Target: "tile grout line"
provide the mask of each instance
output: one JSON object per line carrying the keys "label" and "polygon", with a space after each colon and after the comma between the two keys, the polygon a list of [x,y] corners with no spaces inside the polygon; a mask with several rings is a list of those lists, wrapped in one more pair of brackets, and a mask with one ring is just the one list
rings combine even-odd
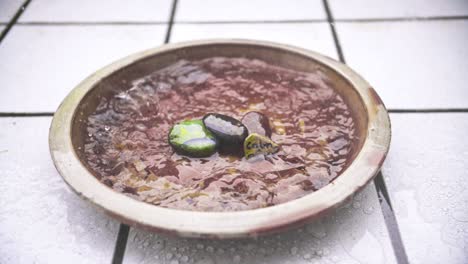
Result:
{"label": "tile grout line", "polygon": [[31,1],[32,0],[26,0],[20,7],[17,11],[14,16],[6,26],[4,30],[1,32],[0,37],[0,44],[17,21]]}
{"label": "tile grout line", "polygon": [[415,113],[429,113],[427,114],[434,113],[468,113],[468,108],[428,108],[426,109],[388,109],[389,114],[390,113],[397,113],[395,114],[404,113],[408,114]]}
{"label": "tile grout line", "polygon": [[160,21],[79,21],[81,22],[73,21],[59,21],[55,22],[41,21],[34,21],[30,22],[17,22],[16,25],[21,26],[108,26],[131,25],[136,26],[143,25],[141,26],[148,25],[163,25],[168,24],[168,22]]}
{"label": "tile grout line", "polygon": [[0,117],[50,117],[54,116],[54,112],[0,112]]}
{"label": "tile grout line", "polygon": [[330,28],[335,45],[337,53],[338,53],[339,60],[343,63],[346,63],[341,46],[337,33],[335,26],[335,25],[331,11],[327,0],[323,0],[323,4],[327,17],[327,21],[330,27]]}
{"label": "tile grout line", "polygon": [[292,24],[297,23],[325,23],[328,21],[325,19],[287,19],[283,20],[223,20],[220,21],[218,20],[209,21],[211,20],[202,21],[204,20],[196,21],[192,21],[188,20],[185,21],[183,20],[175,22],[175,24],[191,24],[195,25],[200,24],[267,24],[284,23],[288,23]]}
{"label": "tile grout line", "polygon": [[173,0],[171,10],[168,27],[167,30],[164,43],[166,44],[169,43],[172,31],[172,28],[174,23],[175,17],[178,1],[179,0]]}
{"label": "tile grout line", "polygon": [[[401,234],[399,229],[397,220],[393,210],[383,176],[380,171],[374,179],[374,186],[376,189],[379,200],[379,204],[381,208],[384,218],[385,223],[390,239],[393,250],[394,255],[398,264],[409,264],[408,259],[403,242],[401,238]],[[334,19],[330,8],[327,0],[323,0],[323,3],[327,16],[333,36],[336,48],[341,62],[346,64],[342,48],[340,44],[336,29],[334,23]]]}
{"label": "tile grout line", "polygon": [[124,224],[120,224],[116,242],[112,259],[112,264],[121,264],[123,261],[124,255],[126,250],[126,246],[129,234],[129,230],[130,228],[129,226]]}
{"label": "tile grout line", "polygon": [[[84,26],[93,25],[160,25],[169,24],[169,22],[159,21],[29,21],[27,22],[17,22],[16,25],[35,26],[51,26],[74,25],[80,25]],[[327,21],[323,19],[307,19],[305,20],[261,20],[251,21],[247,20],[227,21],[172,21],[172,24],[191,24],[195,25],[202,24],[261,24],[284,23],[326,23]]]}
{"label": "tile grout line", "polygon": [[348,18],[334,19],[335,22],[343,22],[364,23],[368,23],[391,22],[416,22],[435,21],[466,20],[468,19],[468,15],[461,15],[459,16],[429,16],[425,17],[421,16],[420,17],[416,16],[412,17],[398,17],[376,18]]}
{"label": "tile grout line", "polygon": [[398,264],[408,264],[409,262],[404,245],[402,241],[401,234],[396,217],[385,182],[384,178],[381,171],[380,171],[374,180],[374,186],[377,192],[380,205],[381,209],[394,251]]}
{"label": "tile grout line", "polygon": [[[59,26],[76,25],[80,26],[105,25],[161,25],[168,24],[168,22],[162,21],[30,21],[26,22],[16,22],[16,25],[29,26]],[[431,17],[399,17],[377,18],[348,18],[334,19],[333,22],[350,23],[368,23],[391,22],[416,22],[435,21],[468,20],[468,16],[433,16]],[[263,24],[286,23],[294,24],[295,23],[325,23],[329,22],[328,19],[286,19],[284,20],[236,20],[216,21],[218,20],[211,21],[207,20],[195,21],[189,21],[191,20],[173,22],[172,24],[183,24],[187,25],[208,24]],[[8,25],[8,23],[0,23],[0,25]]]}

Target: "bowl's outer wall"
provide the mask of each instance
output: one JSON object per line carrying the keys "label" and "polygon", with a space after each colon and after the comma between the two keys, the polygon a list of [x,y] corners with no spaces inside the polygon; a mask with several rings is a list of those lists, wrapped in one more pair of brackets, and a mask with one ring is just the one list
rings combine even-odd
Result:
{"label": "bowl's outer wall", "polygon": [[[54,117],[49,137],[51,152],[55,165],[67,184],[77,193],[110,215],[128,224],[145,228],[149,230],[191,237],[212,237],[223,238],[242,237],[274,232],[297,225],[324,214],[350,198],[352,194],[362,188],[376,175],[388,151],[390,140],[390,124],[387,111],[378,96],[368,83],[348,67],[325,56],[298,48],[273,43],[244,40],[207,40],[169,45],[132,55],[108,66],[95,73],[76,87],[62,103]],[[360,137],[359,148],[351,165],[333,182],[318,191],[301,198],[282,204],[266,208],[237,212],[194,212],[162,208],[141,202],[114,191],[97,180],[82,161],[84,140],[87,135],[85,127],[87,116],[94,111],[102,96],[108,96],[128,88],[133,81],[182,59],[193,60],[206,58],[215,56],[244,57],[262,60],[272,64],[296,70],[308,72],[319,69],[328,76],[333,86],[351,108]]]}

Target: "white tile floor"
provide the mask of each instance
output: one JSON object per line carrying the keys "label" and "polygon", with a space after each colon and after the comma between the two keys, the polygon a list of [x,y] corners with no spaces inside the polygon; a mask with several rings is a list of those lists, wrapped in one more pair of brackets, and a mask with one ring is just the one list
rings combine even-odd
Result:
{"label": "white tile floor", "polygon": [[21,0],[3,0],[1,1],[0,2],[0,22],[5,23],[9,22],[13,17],[23,3],[25,1]]}
{"label": "white tile floor", "polygon": [[51,112],[56,110],[61,101],[79,82],[98,69],[116,60],[135,52],[158,46],[163,43],[167,25],[125,25],[111,26],[107,25],[67,26],[28,26],[21,25],[14,26],[0,45],[0,66],[2,85],[2,95],[0,99],[0,112]]}
{"label": "white tile floor", "polygon": [[97,1],[91,0],[69,1],[57,0],[33,0],[19,20],[21,22],[168,22],[170,15],[170,9],[172,4],[172,0],[132,0],[131,2],[124,0],[101,0]]}
{"label": "white tile floor", "polygon": [[269,23],[265,24],[193,24],[189,25],[185,24],[174,24],[171,36],[171,42],[176,42],[196,39],[211,38],[243,38],[264,40],[278,42],[315,50],[331,57],[337,58],[336,49],[333,40],[329,25],[326,23]]}
{"label": "white tile floor", "polygon": [[394,0],[390,1],[386,0],[329,0],[332,11],[335,19],[371,19],[394,18],[434,17],[449,16],[464,16],[468,15],[468,1],[464,0]]}
{"label": "white tile floor", "polygon": [[[0,263],[109,263],[112,259],[119,224],[89,206],[66,188],[50,161],[47,145],[47,135],[51,117],[7,117],[19,113],[34,114],[54,111],[62,99],[78,82],[97,69],[128,54],[162,44],[166,35],[172,0],[139,0],[130,2],[121,0],[85,1],[32,0],[25,11],[0,44],[0,157],[0,237]],[[411,20],[418,17],[468,16],[468,0],[408,0],[327,0],[335,18],[338,38],[347,63],[371,82],[390,109],[439,110],[455,107],[464,112],[468,107],[468,76],[468,21],[465,17],[437,19]],[[411,263],[466,263],[468,242],[467,229],[468,203],[464,178],[467,169],[468,145],[464,137],[468,128],[468,111],[461,113],[392,114],[393,130],[392,148],[383,170],[401,233],[402,242]],[[131,229],[123,263],[376,263],[396,263],[389,233],[382,215],[374,184],[370,185],[350,203],[324,219],[297,230],[256,240],[222,241],[187,240],[153,235],[137,229]],[[254,38],[280,42],[315,50],[334,58],[338,56],[323,4],[321,0],[267,1],[178,0],[170,42],[203,38]],[[0,23],[7,25],[24,1],[0,1]],[[376,19],[380,21],[351,21],[355,19]]]}
{"label": "white tile floor", "polygon": [[119,226],[117,222],[99,213],[71,191],[67,187],[57,174],[48,152],[48,129],[51,121],[51,117],[35,117],[33,118],[0,118],[0,163],[2,184],[0,186],[0,263],[16,263],[20,264],[39,263],[108,263],[112,256]]}
{"label": "white tile floor", "polygon": [[468,260],[468,192],[468,183],[466,179],[468,168],[468,142],[465,135],[468,130],[468,113],[453,114],[447,113],[439,114],[395,114],[391,115],[393,130],[392,147],[383,170],[397,216],[404,244],[407,250],[410,263],[440,263],[463,264]]}
{"label": "white tile floor", "polygon": [[201,263],[224,263],[228,264],[249,263],[266,263],[270,264],[301,263],[373,263],[388,264],[396,262],[380,208],[375,189],[373,185],[369,185],[349,203],[341,208],[335,213],[318,221],[295,230],[254,240],[234,240],[220,241],[179,239],[153,235],[142,230],[132,229],[129,238],[124,263],[170,263],[175,260],[184,263],[186,259]]}
{"label": "white tile floor", "polygon": [[321,0],[290,0],[286,2],[282,0],[246,0],[230,1],[208,0],[180,0],[176,16],[176,22],[185,21],[261,21],[297,20],[318,19],[326,19],[326,15]]}
{"label": "white tile floor", "polygon": [[337,24],[338,33],[347,63],[366,78],[381,96],[387,107],[392,108],[417,109],[424,108],[468,108],[468,90],[466,86],[468,82],[468,28],[468,20],[454,20],[452,21],[419,21],[405,22],[341,23]]}

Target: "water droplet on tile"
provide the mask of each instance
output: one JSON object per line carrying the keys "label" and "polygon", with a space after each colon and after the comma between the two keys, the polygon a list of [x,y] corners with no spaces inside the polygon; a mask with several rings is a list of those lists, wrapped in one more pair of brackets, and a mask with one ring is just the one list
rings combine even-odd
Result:
{"label": "water droplet on tile", "polygon": [[265,248],[261,248],[258,250],[260,254],[261,253],[263,255],[267,254],[266,253],[266,252]]}
{"label": "water droplet on tile", "polygon": [[154,244],[153,245],[153,249],[160,250],[164,249],[165,247],[165,240],[158,240],[160,239],[156,240]]}
{"label": "water droplet on tile", "polygon": [[169,253],[166,254],[166,259],[169,260],[173,258],[173,254],[169,252]]}
{"label": "water droplet on tile", "polygon": [[371,214],[374,212],[374,208],[373,206],[369,206],[369,207],[364,208],[363,212],[366,214],[370,215]]}
{"label": "water droplet on tile", "polygon": [[183,262],[188,262],[189,261],[189,257],[185,255],[183,256],[179,259]]}
{"label": "water droplet on tile", "polygon": [[251,251],[252,250],[255,248],[255,245],[251,243],[247,245],[247,250]]}
{"label": "water droplet on tile", "polygon": [[322,251],[324,256],[326,256],[330,254],[330,250],[327,248],[323,248],[323,250]]}
{"label": "water droplet on tile", "polygon": [[312,255],[308,253],[302,256],[304,257],[302,258],[306,259],[310,259],[312,256]]}
{"label": "water droplet on tile", "polygon": [[290,253],[293,255],[296,255],[298,251],[298,248],[297,247],[293,247],[290,249]]}
{"label": "water droplet on tile", "polygon": [[208,246],[206,249],[207,252],[212,253],[214,252],[214,248],[212,246]]}
{"label": "water droplet on tile", "polygon": [[207,257],[203,257],[205,258],[200,259],[195,262],[195,264],[215,264],[215,261],[212,259]]}
{"label": "water droplet on tile", "polygon": [[240,263],[241,261],[241,257],[239,255],[235,255],[233,258],[233,262],[236,263]]}
{"label": "water droplet on tile", "polygon": [[[327,236],[327,234],[324,227],[320,222],[316,222],[316,223],[308,225],[306,228],[307,232],[317,239],[321,239]],[[320,244],[320,240],[316,240],[315,242]]]}

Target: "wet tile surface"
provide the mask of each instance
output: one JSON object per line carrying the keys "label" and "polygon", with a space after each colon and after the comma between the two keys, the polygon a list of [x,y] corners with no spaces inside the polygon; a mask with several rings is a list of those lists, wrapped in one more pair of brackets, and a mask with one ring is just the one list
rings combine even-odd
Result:
{"label": "wet tile surface", "polygon": [[195,25],[177,24],[174,25],[171,37],[171,42],[175,42],[187,40],[213,38],[242,38],[273,41],[293,45],[319,52],[331,57],[336,58],[336,50],[330,30],[329,25],[326,23],[271,23],[266,24],[199,24]]}
{"label": "wet tile surface", "polygon": [[384,0],[328,0],[335,19],[340,19],[344,18],[348,19],[363,18],[398,18],[421,17],[454,16],[459,16],[468,15],[468,1],[464,0],[394,0],[390,1]]}
{"label": "wet tile surface", "polygon": [[406,248],[410,263],[444,263],[463,264],[468,260],[468,183],[466,179],[468,168],[468,142],[465,135],[468,130],[468,113],[458,114],[415,114],[407,115],[395,114],[391,116],[393,129],[392,147],[383,168],[383,171],[399,224],[403,241]]}
{"label": "wet tile surface", "polygon": [[354,197],[353,201],[347,204],[330,215],[316,222],[307,225],[302,228],[257,239],[231,240],[220,241],[193,239],[179,239],[160,236],[136,229],[131,229],[125,255],[124,263],[159,263],[163,264],[204,263],[266,263],[270,264],[307,263],[396,263],[393,255],[393,251],[376,196],[375,187],[371,184],[365,188],[363,192]]}
{"label": "wet tile surface", "polygon": [[118,231],[118,223],[97,211],[69,190],[55,169],[51,160],[48,149],[48,129],[52,118],[46,117],[33,117],[31,118],[0,118],[0,174],[2,181],[0,188],[0,263],[110,263]]}
{"label": "wet tile surface", "polygon": [[321,0],[291,0],[286,2],[281,0],[241,0],[237,1],[215,0],[205,0],[201,1],[193,0],[179,0],[176,17],[176,21],[258,21],[271,20],[275,21],[282,20],[327,19]]}
{"label": "wet tile surface", "polygon": [[114,22],[167,22],[169,19],[170,9],[172,4],[172,0],[134,0],[130,2],[125,0],[101,0],[97,1],[89,0],[72,1],[54,0],[33,0],[19,20],[21,22]]}
{"label": "wet tile surface", "polygon": [[338,23],[338,33],[347,63],[366,78],[382,98],[387,107],[412,109],[423,108],[468,108],[468,90],[465,85],[468,81],[468,45],[468,20],[457,20],[455,21],[396,22],[382,23]]}
{"label": "wet tile surface", "polygon": [[160,25],[132,25],[121,25],[119,26],[14,26],[0,45],[0,78],[2,82],[2,95],[0,99],[0,112],[48,112],[55,111],[62,100],[79,82],[100,68],[130,54],[161,45],[165,36],[166,26]]}
{"label": "wet tile surface", "polygon": [[24,0],[4,0],[0,1],[0,22],[7,23],[12,19],[21,6],[23,4]]}
{"label": "wet tile surface", "polygon": [[[103,66],[132,53],[163,44],[173,0],[115,0],[91,1],[32,0],[19,19],[20,23],[33,25],[15,25],[0,44],[0,113],[22,113],[53,112],[71,89],[87,76]],[[468,16],[468,1],[464,0],[327,0],[334,16],[338,20],[336,29],[347,63],[370,81],[390,109],[423,109],[468,108],[468,47],[468,19],[448,17],[453,16]],[[0,117],[0,216],[0,263],[110,263],[113,255],[119,224],[91,207],[68,189],[54,168],[48,151],[47,138],[51,117]],[[441,263],[462,264],[468,259],[468,202],[466,174],[468,167],[467,114],[392,114],[392,146],[383,171],[401,233],[403,244],[411,264]],[[203,264],[222,263],[277,264],[316,263],[320,264],[397,263],[374,187],[370,184],[361,194],[329,216],[298,229],[257,239],[216,241],[164,237],[131,228],[123,263]],[[203,0],[179,0],[170,42],[207,38],[245,38],[275,41],[314,50],[334,58],[337,54],[322,0],[245,0],[235,1]],[[0,0],[0,32],[4,28],[25,1],[21,0]],[[348,22],[355,19],[377,19],[385,22]]]}

